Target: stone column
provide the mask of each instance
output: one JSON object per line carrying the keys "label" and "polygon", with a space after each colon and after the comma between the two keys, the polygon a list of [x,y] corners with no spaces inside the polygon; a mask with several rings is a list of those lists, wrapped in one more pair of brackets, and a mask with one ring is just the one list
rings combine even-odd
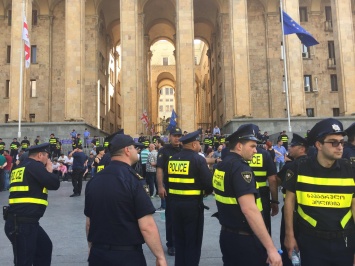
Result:
{"label": "stone column", "polygon": [[193,6],[193,0],[176,0],[176,10],[177,14],[176,19],[176,48],[177,54],[176,58],[177,80],[176,88],[177,98],[177,108],[176,112],[179,117],[178,120],[178,126],[180,126],[183,131],[185,130],[191,132],[196,129],[195,102],[196,95],[195,95],[194,72],[194,29]]}
{"label": "stone column", "polygon": [[137,110],[137,69],[138,65],[136,57],[137,53],[137,30],[138,20],[137,1],[127,0],[120,0],[120,18],[123,23],[120,24],[121,34],[121,64],[122,62],[121,77],[122,109],[122,128],[124,128],[126,134],[139,134],[137,127],[140,115]]}
{"label": "stone column", "polygon": [[28,97],[27,88],[29,88],[29,74],[31,66],[26,69],[25,66],[24,42],[22,41],[23,15],[26,15],[29,35],[31,42],[32,14],[32,0],[26,0],[24,1],[12,1],[11,41],[10,75],[11,78],[10,83],[9,108],[9,122],[19,121],[19,94],[21,71],[21,59],[22,61],[22,70],[23,68],[22,77],[22,110],[21,121],[26,121],[28,117]]}
{"label": "stone column", "polygon": [[84,74],[85,70],[84,66],[85,54],[85,0],[66,0],[65,9],[65,54],[65,99],[65,120],[83,120],[82,111],[84,80]]}
{"label": "stone column", "polygon": [[[250,70],[249,63],[248,27],[247,4],[247,0],[229,0],[230,20],[231,51],[233,71],[232,76],[232,89],[234,94],[232,99],[233,103],[234,117],[248,117],[252,115],[250,94],[251,95],[250,79],[249,70]],[[224,55],[228,57],[228,54]]]}
{"label": "stone column", "polygon": [[[285,37],[286,45],[287,69],[288,69],[288,88],[290,108],[290,116],[305,116],[306,114],[305,97],[304,86],[303,61],[301,51],[301,46],[302,44],[296,34],[292,34]],[[298,22],[300,21],[299,16],[299,1],[284,1],[284,11],[291,17]],[[282,116],[283,118],[283,111]]]}
{"label": "stone column", "polygon": [[338,80],[340,113],[342,115],[352,115],[355,111],[355,101],[354,103],[355,93],[354,87],[355,81],[355,56],[354,33],[352,13],[352,7],[351,0],[345,0],[339,1],[331,0],[334,38],[336,60],[337,80]]}

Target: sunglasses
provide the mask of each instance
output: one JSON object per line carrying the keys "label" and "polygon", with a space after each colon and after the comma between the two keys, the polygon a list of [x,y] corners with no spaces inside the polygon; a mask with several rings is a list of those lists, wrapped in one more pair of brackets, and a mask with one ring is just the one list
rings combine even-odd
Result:
{"label": "sunglasses", "polygon": [[345,142],[344,140],[339,140],[341,141],[334,140],[336,141],[323,141],[323,143],[329,143],[333,146],[331,147],[337,147],[341,144],[343,147]]}

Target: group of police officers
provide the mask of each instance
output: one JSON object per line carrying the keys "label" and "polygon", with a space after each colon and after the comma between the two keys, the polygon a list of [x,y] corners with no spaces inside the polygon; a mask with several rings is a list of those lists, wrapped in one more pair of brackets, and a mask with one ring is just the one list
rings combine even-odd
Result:
{"label": "group of police officers", "polygon": [[[166,231],[168,254],[175,255],[175,265],[199,265],[203,235],[204,211],[203,197],[214,192],[218,213],[214,214],[221,225],[219,242],[224,265],[292,265],[290,259],[294,252],[300,252],[303,265],[337,265],[342,266],[353,265],[355,241],[355,188],[353,162],[355,158],[355,123],[345,130],[340,121],[330,118],[319,121],[310,131],[306,139],[294,133],[289,148],[289,154],[293,159],[278,174],[269,153],[257,147],[259,128],[253,124],[243,124],[225,140],[229,142],[228,150],[211,174],[205,159],[198,154],[201,148],[198,130],[183,136],[180,127],[173,128],[170,132],[168,144],[159,150],[157,162],[157,177],[159,196],[166,199]],[[138,160],[138,148],[144,145],[135,142],[129,135],[118,134],[109,142],[106,160],[101,160],[103,167],[87,184],[85,194],[85,207],[87,238],[89,245],[89,265],[146,265],[141,244],[146,243],[156,258],[156,265],[167,265],[158,230],[152,215],[155,211],[149,196],[149,189],[144,180],[132,167]],[[9,205],[4,208],[5,232],[13,246],[15,265],[50,265],[52,249],[51,241],[38,222],[46,210],[48,191],[59,189],[58,177],[52,174],[49,143],[29,147],[29,158],[22,162],[11,174]],[[278,214],[278,187],[281,183],[285,194],[280,237],[283,253],[277,250],[271,238],[271,227],[270,216]],[[317,149],[313,156],[307,156],[307,151],[311,145]],[[344,143],[344,135],[348,135],[348,142]]]}

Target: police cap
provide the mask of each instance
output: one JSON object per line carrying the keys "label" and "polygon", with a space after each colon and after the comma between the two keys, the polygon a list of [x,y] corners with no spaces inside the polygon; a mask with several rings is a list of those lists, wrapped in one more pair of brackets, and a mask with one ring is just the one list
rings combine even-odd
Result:
{"label": "police cap", "polygon": [[45,152],[49,154],[50,154],[50,144],[48,143],[43,143],[39,145],[35,145],[28,148],[27,150],[29,153],[30,154],[41,152]]}
{"label": "police cap", "polygon": [[343,126],[341,122],[339,120],[332,118],[327,118],[316,123],[310,131],[307,138],[309,145],[314,145],[315,142],[319,139],[328,135],[333,134],[339,134],[344,136],[346,134],[343,130]]}
{"label": "police cap", "polygon": [[173,127],[170,131],[170,135],[182,135],[182,130],[178,127]]}
{"label": "police cap", "polygon": [[304,147],[308,146],[308,143],[306,139],[295,133],[293,133],[293,137],[291,141],[290,146],[306,146]]}
{"label": "police cap", "polygon": [[112,140],[109,144],[109,149],[111,154],[113,154],[117,151],[123,148],[133,145],[136,147],[143,147],[144,145],[140,143],[136,143],[130,135],[120,134],[118,134],[114,136]]}
{"label": "police cap", "polygon": [[187,144],[194,141],[200,141],[199,136],[199,131],[194,131],[194,132],[187,134],[179,139],[179,141],[183,143],[183,144]]}
{"label": "police cap", "polygon": [[120,134],[124,134],[124,129],[119,129],[118,131],[108,136],[103,140],[106,142],[111,142],[111,141],[116,135]]}
{"label": "police cap", "polygon": [[345,131],[348,137],[354,136],[355,134],[355,122],[351,124]]}
{"label": "police cap", "polygon": [[259,132],[259,128],[257,125],[253,124],[243,124],[232,134],[226,138],[227,139],[225,140],[230,142],[236,140],[251,140],[259,142],[259,140],[256,136],[256,133]]}

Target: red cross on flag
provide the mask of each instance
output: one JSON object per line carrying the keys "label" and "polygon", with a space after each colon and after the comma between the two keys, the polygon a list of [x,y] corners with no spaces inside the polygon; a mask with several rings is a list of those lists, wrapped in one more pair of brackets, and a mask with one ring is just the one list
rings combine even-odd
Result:
{"label": "red cross on flag", "polygon": [[141,117],[141,120],[144,125],[148,125],[149,124],[149,120],[148,115],[146,111],[145,109]]}
{"label": "red cross on flag", "polygon": [[22,38],[24,41],[25,60],[25,64],[26,68],[29,68],[30,64],[30,41],[29,37],[27,21],[25,15],[24,17],[24,21],[23,25]]}

